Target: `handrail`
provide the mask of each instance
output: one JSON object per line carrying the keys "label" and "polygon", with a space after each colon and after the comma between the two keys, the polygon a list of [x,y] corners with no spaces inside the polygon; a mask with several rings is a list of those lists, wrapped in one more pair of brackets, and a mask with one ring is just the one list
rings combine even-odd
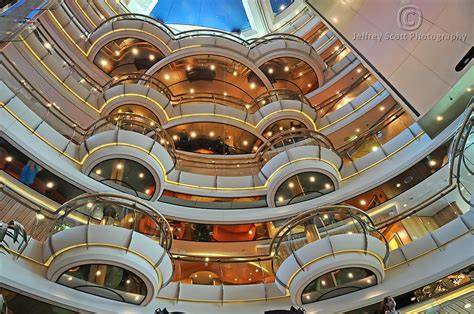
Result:
{"label": "handrail", "polygon": [[[258,159],[258,163],[261,169],[270,158],[266,158],[267,154],[271,152],[277,152],[288,145],[294,145],[300,142],[303,146],[312,145],[325,148],[334,152],[341,160],[340,164],[338,166],[338,170],[342,169],[343,163],[342,164],[342,158],[329,139],[326,135],[310,129],[304,128],[291,129],[277,133],[262,143],[262,144],[255,153],[255,155]],[[307,140],[313,140],[317,143],[304,143],[309,141]],[[298,139],[302,138],[302,140]]]}
{"label": "handrail", "polygon": [[[63,204],[51,214],[55,217],[53,220],[55,225],[69,218],[70,215],[77,212],[87,217],[88,217],[87,222],[88,225],[92,216],[79,210],[80,208],[84,208],[91,210],[98,204],[102,204],[115,206],[119,206],[134,213],[135,218],[137,213],[143,214],[154,222],[159,232],[159,244],[167,251],[169,251],[171,247],[173,238],[171,228],[165,217],[156,209],[138,198],[130,196],[111,193],[85,193],[68,201]],[[136,230],[137,219],[134,218],[132,222],[132,230]]]}
{"label": "handrail", "polygon": [[270,33],[261,37],[246,40],[232,33],[214,29],[195,29],[177,33],[175,32],[165,24],[151,16],[137,13],[125,13],[123,14],[115,15],[105,20],[96,27],[96,31],[106,24],[126,20],[138,20],[142,22],[149,23],[157,27],[166,33],[173,40],[178,40],[200,36],[218,37],[219,38],[228,39],[247,47],[251,49],[259,45],[275,40],[288,40],[308,45],[309,53],[315,52],[314,48],[303,39],[293,34],[279,33]]}
{"label": "handrail", "polygon": [[[468,105],[464,113],[465,116],[463,121],[459,127],[450,148],[448,163],[449,167],[448,174],[448,182],[446,186],[427,199],[407,210],[402,214],[387,219],[377,223],[376,229],[381,230],[410,216],[422,210],[451,192],[457,188],[461,191],[458,182],[460,175],[459,169],[460,170],[462,155],[465,150],[465,146],[467,141],[461,142],[465,131],[468,128],[472,130],[469,126],[472,122],[472,118],[474,110],[474,97],[471,97]],[[459,154],[457,166],[456,170],[456,158]],[[464,198],[463,196],[463,201],[468,201]]]}
{"label": "handrail", "polygon": [[356,140],[345,143],[336,149],[342,154],[349,154],[349,151],[354,151],[358,149],[362,145],[366,142],[366,140],[374,136],[395,121],[406,112],[404,110],[401,106],[400,108],[396,103],[392,107],[388,109],[386,113],[379,119],[374,123],[368,127],[366,131],[357,136]]}
{"label": "handrail", "polygon": [[282,100],[279,98],[287,96],[299,101],[311,107],[311,103],[302,92],[294,91],[290,89],[277,89],[267,90],[255,97],[253,97],[239,87],[225,81],[216,79],[212,80],[230,84],[245,93],[248,97],[250,101],[244,101],[238,98],[232,97],[229,95],[225,96],[221,93],[206,92],[205,94],[210,96],[203,97],[198,94],[185,95],[190,97],[184,97],[180,95],[176,95],[171,91],[170,87],[183,82],[187,82],[187,79],[168,86],[154,76],[148,74],[136,72],[132,72],[130,73],[125,73],[115,77],[105,84],[103,90],[105,91],[113,87],[132,81],[133,83],[142,84],[155,87],[157,91],[162,93],[170,100],[173,105],[178,106],[187,103],[198,101],[202,99],[209,101],[216,102],[216,100],[220,100],[223,102],[229,102],[241,107],[245,107],[246,110],[250,110],[253,108],[261,109],[263,104],[262,101],[266,104],[273,102],[268,100],[276,97],[276,100]]}
{"label": "handrail", "polygon": [[176,150],[174,141],[167,131],[158,123],[160,122],[141,115],[133,113],[112,113],[97,120],[86,129],[83,138],[84,146],[87,152],[91,152],[88,146],[88,140],[93,136],[104,131],[104,127],[106,129],[119,131],[120,130],[127,130],[137,132],[136,128],[142,129],[140,133],[153,139],[157,143],[161,144],[168,152],[174,163],[173,168],[168,170],[168,174],[176,165]]}

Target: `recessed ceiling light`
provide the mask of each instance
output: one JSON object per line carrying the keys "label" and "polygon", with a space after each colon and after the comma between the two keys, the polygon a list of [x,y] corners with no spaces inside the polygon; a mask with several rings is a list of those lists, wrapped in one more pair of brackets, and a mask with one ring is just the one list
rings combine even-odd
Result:
{"label": "recessed ceiling light", "polygon": [[118,50],[115,51],[115,56],[120,56],[121,52]]}
{"label": "recessed ceiling light", "polygon": [[356,71],[357,73],[361,73],[362,71],[361,67],[360,69],[359,67]]}
{"label": "recessed ceiling light", "polygon": [[285,201],[284,200],[284,199],[281,195],[279,198],[278,196],[278,201],[281,202]]}
{"label": "recessed ceiling light", "polygon": [[255,89],[256,87],[256,83],[252,82],[251,84],[250,82],[250,87],[251,89]]}
{"label": "recessed ceiling light", "polygon": [[197,137],[197,133],[194,131],[190,132],[191,139],[192,138],[196,138]]}
{"label": "recessed ceiling light", "polygon": [[315,182],[316,180],[317,179],[313,176],[312,175],[309,179],[310,182]]}
{"label": "recessed ceiling light", "polygon": [[402,184],[398,183],[396,185],[397,188],[401,187],[401,185]]}
{"label": "recessed ceiling light", "polygon": [[139,51],[138,49],[134,47],[135,48],[131,48],[133,49],[131,50],[133,55],[138,55]]}
{"label": "recessed ceiling light", "polygon": [[86,207],[90,209],[91,208],[93,207],[93,203],[92,202],[88,202],[86,205]]}
{"label": "recessed ceiling light", "polygon": [[373,151],[371,152],[374,152],[378,150],[378,147],[377,146],[373,146],[371,150]]}
{"label": "recessed ceiling light", "polygon": [[289,66],[285,66],[284,69],[285,72],[289,72],[290,69]]}
{"label": "recessed ceiling light", "polygon": [[269,74],[273,74],[274,73],[274,69],[273,68],[269,68],[268,71]]}
{"label": "recessed ceiling light", "polygon": [[123,164],[121,163],[119,163],[116,165],[116,169],[120,170],[123,169]]}
{"label": "recessed ceiling light", "polygon": [[141,178],[144,178],[145,174],[143,173],[139,173],[138,177],[139,175],[139,178],[143,179]]}
{"label": "recessed ceiling light", "polygon": [[324,185],[325,189],[331,189],[332,187],[332,185],[328,183],[327,183]]}
{"label": "recessed ceiling light", "polygon": [[290,182],[288,185],[289,188],[294,188],[294,186],[295,186],[293,182]]}
{"label": "recessed ceiling light", "polygon": [[108,61],[106,59],[102,59],[100,60],[100,64],[102,67],[106,67],[108,65]]}
{"label": "recessed ceiling light", "polygon": [[11,156],[7,156],[5,159],[6,162],[12,162],[13,161],[13,157]]}
{"label": "recessed ceiling light", "polygon": [[464,306],[465,309],[467,309],[471,308],[471,303],[466,303]]}
{"label": "recessed ceiling light", "polygon": [[436,160],[432,160],[434,159],[431,160],[428,162],[429,166],[433,167],[436,166],[437,163]]}
{"label": "recessed ceiling light", "polygon": [[164,78],[165,80],[169,80],[170,79],[170,75],[168,74],[164,74]]}
{"label": "recessed ceiling light", "polygon": [[51,182],[47,182],[46,187],[50,189],[54,187],[54,183],[50,181]]}
{"label": "recessed ceiling light", "polygon": [[238,72],[234,70],[233,72],[233,76],[237,76],[238,74]]}
{"label": "recessed ceiling light", "polygon": [[210,67],[211,70],[215,70],[216,68],[217,67],[213,64],[211,64]]}
{"label": "recessed ceiling light", "polygon": [[247,146],[249,144],[247,140],[245,140],[241,143],[245,146]]}
{"label": "recessed ceiling light", "polygon": [[438,121],[439,122],[443,120],[445,118],[443,116],[439,115],[436,117],[437,122]]}
{"label": "recessed ceiling light", "polygon": [[467,90],[467,92],[471,92],[472,90],[473,89],[469,87],[465,90]]}
{"label": "recessed ceiling light", "polygon": [[281,6],[280,4],[279,10],[282,11],[287,7],[283,4]]}
{"label": "recessed ceiling light", "polygon": [[361,199],[359,203],[361,203],[359,204],[364,206],[368,203],[366,201],[362,199],[362,201]]}
{"label": "recessed ceiling light", "polygon": [[210,137],[214,137],[215,135],[215,134],[212,130],[209,134]]}
{"label": "recessed ceiling light", "polygon": [[192,69],[193,68],[189,65],[187,65],[186,69],[187,71],[191,71]]}
{"label": "recessed ceiling light", "polygon": [[155,56],[152,54],[149,55],[149,60],[152,61],[156,60],[155,59]]}
{"label": "recessed ceiling light", "polygon": [[51,49],[52,47],[52,46],[49,42],[45,42],[44,45],[45,48],[47,49]]}
{"label": "recessed ceiling light", "polygon": [[194,88],[192,88],[188,91],[192,94],[196,92],[195,91]]}
{"label": "recessed ceiling light", "polygon": [[45,217],[43,214],[39,213],[38,214],[37,212],[36,217],[38,220],[43,220]]}
{"label": "recessed ceiling light", "polygon": [[352,279],[354,277],[353,273],[349,272],[347,276],[349,276],[347,277]]}
{"label": "recessed ceiling light", "polygon": [[380,111],[384,111],[385,109],[385,107],[384,106],[380,106],[379,109]]}

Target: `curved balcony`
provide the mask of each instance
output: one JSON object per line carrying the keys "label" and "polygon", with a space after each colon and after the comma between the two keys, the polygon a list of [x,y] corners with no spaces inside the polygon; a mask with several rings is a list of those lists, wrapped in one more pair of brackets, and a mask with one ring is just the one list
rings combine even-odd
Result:
{"label": "curved balcony", "polygon": [[270,252],[273,257],[272,267],[275,274],[276,283],[282,292],[289,293],[294,304],[310,303],[363,289],[381,282],[384,277],[384,265],[388,258],[389,250],[388,244],[384,237],[375,227],[370,217],[365,213],[356,207],[340,205],[321,207],[301,214],[290,220],[276,232],[270,245]]}
{"label": "curved balcony", "polygon": [[[228,105],[246,112],[253,113],[260,110],[268,104],[283,100],[294,100],[301,103],[301,107],[305,105],[311,108],[309,100],[305,97],[303,93],[290,89],[276,89],[263,92],[255,97],[239,87],[225,81],[219,80],[212,80],[238,90],[241,94],[239,97],[233,96],[231,92],[223,92],[213,89],[201,93],[197,90],[193,93],[184,93],[180,94],[173,92],[174,87],[190,82],[188,80],[177,82],[169,86],[154,76],[147,74],[133,72],[135,73],[126,73],[115,77],[108,82],[103,88],[104,93],[117,86],[124,86],[127,84],[136,84],[150,88],[166,96],[170,102],[174,107],[194,103],[206,102],[218,105]],[[188,112],[184,109],[180,109],[179,112]]]}
{"label": "curved balcony", "polygon": [[[451,171],[454,171],[454,177],[460,197],[472,208],[474,207],[474,186],[472,178],[474,175],[474,163],[471,156],[474,149],[474,134],[473,130],[474,122],[474,105],[473,98],[471,98],[470,105],[466,111],[464,121],[460,128],[451,148],[451,152],[452,160],[450,161],[452,165]],[[455,161],[454,159],[455,155],[459,157]]]}
{"label": "curved balcony", "polygon": [[[94,123],[84,132],[83,143],[81,146],[83,157],[86,161],[83,166],[83,171],[88,173],[95,169],[99,163],[105,160],[116,159],[128,155],[127,149],[137,149],[145,154],[153,152],[160,157],[159,161],[160,167],[157,168],[150,165],[144,171],[153,169],[152,175],[157,186],[153,186],[154,193],[144,193],[153,198],[160,197],[163,188],[161,183],[164,181],[164,176],[172,171],[176,164],[176,156],[175,152],[174,141],[165,130],[159,125],[159,121],[140,115],[128,112],[124,113],[117,112],[109,115],[98,120]],[[122,151],[118,151],[111,146],[123,146]],[[124,182],[124,180],[115,180],[118,178],[104,178],[111,179],[116,183]],[[127,189],[129,184],[125,184],[124,188]],[[128,192],[130,194],[137,194],[136,190],[134,193]]]}
{"label": "curved balcony", "polygon": [[170,55],[175,52],[184,55],[191,55],[200,52],[199,47],[204,45],[216,47],[216,52],[220,49],[240,56],[239,60],[249,59],[258,66],[272,58],[287,56],[298,58],[308,63],[315,72],[317,77],[318,85],[321,86],[324,82],[323,70],[325,66],[314,48],[305,41],[297,36],[290,34],[269,34],[260,38],[245,40],[233,34],[217,30],[210,30],[206,29],[185,31],[177,34],[165,25],[150,17],[138,14],[121,14],[108,19],[98,26],[85,43],[85,53],[90,58],[94,58],[103,45],[124,35],[120,33],[126,33],[128,37],[133,36],[154,44],[164,55]]}
{"label": "curved balcony", "polygon": [[255,154],[256,161],[259,166],[261,179],[269,182],[267,194],[267,201],[270,206],[281,206],[293,202],[301,201],[317,197],[333,191],[339,187],[341,180],[340,171],[342,167],[342,159],[328,138],[322,134],[312,130],[302,128],[286,130],[274,135],[262,144]]}
{"label": "curved balcony", "polygon": [[[160,289],[171,281],[173,276],[173,263],[168,253],[172,242],[171,228],[165,218],[153,208],[135,198],[112,194],[101,193],[97,194],[85,194],[65,203],[54,212],[54,218],[47,223],[51,226],[50,234],[43,244],[43,259],[48,268],[46,276],[50,280],[83,292],[122,302],[145,305],[155,298]],[[36,228],[45,227],[40,223]]]}

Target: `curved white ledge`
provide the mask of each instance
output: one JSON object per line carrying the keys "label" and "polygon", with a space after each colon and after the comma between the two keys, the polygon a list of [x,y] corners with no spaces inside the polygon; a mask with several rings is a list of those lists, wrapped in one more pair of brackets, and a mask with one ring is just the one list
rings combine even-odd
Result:
{"label": "curved white ledge", "polygon": [[324,63],[311,46],[301,41],[288,40],[284,38],[272,40],[250,47],[245,46],[229,37],[206,35],[206,34],[180,38],[173,38],[159,27],[148,20],[142,20],[138,18],[119,20],[102,24],[89,36],[89,42],[93,43],[88,49],[88,58],[92,61],[100,49],[112,40],[127,37],[132,37],[144,40],[155,46],[166,56],[146,72],[152,75],[165,64],[182,57],[200,53],[205,46],[205,54],[221,54],[221,49],[228,58],[232,54],[241,56],[238,61],[251,68],[270,89],[271,84],[268,79],[258,68],[258,64],[262,64],[269,52],[276,53],[274,57],[287,56],[287,53],[308,63],[315,70],[320,86],[325,82],[323,73]]}
{"label": "curved white ledge", "polygon": [[138,275],[145,282],[147,289],[147,294],[141,305],[145,305],[155,298],[164,283],[169,281],[173,273],[173,268],[171,260],[166,251],[158,244],[149,238],[139,233],[120,227],[101,225],[83,225],[61,231],[49,237],[43,244],[43,257],[45,264],[49,266],[46,275],[47,279],[55,282],[65,272],[74,267],[91,264],[108,264],[127,269]]}
{"label": "curved white ledge", "polygon": [[83,160],[82,168],[82,172],[88,175],[96,165],[105,160],[122,158],[134,160],[145,166],[153,175],[156,185],[155,193],[151,199],[156,199],[160,196],[164,189],[163,184],[166,177],[166,173],[170,172],[174,167],[174,161],[166,149],[153,139],[142,134],[130,131],[122,130],[112,130],[99,133],[87,139],[85,143],[80,146],[80,160]]}
{"label": "curved white ledge", "polygon": [[322,173],[328,176],[334,184],[335,189],[339,188],[341,180],[341,176],[338,169],[342,159],[333,151],[320,146],[297,146],[281,152],[269,160],[262,168],[259,175],[262,180],[268,180],[267,199],[269,206],[275,206],[275,195],[280,185],[287,179],[297,174],[307,172],[317,172]]}
{"label": "curved white ledge", "polygon": [[[325,134],[333,132],[345,125],[348,124],[361,116],[385,99],[390,95],[384,88],[380,82],[376,82],[370,86],[356,97],[338,109],[317,120],[318,127],[324,130]],[[340,121],[342,123],[336,123]]]}
{"label": "curved white ledge", "polygon": [[123,85],[115,86],[105,91],[103,99],[97,106],[102,111],[101,115],[106,116],[119,106],[131,103],[141,105],[149,109],[158,117],[161,125],[165,128],[169,128],[183,123],[200,122],[221,122],[235,126],[246,130],[261,138],[262,138],[262,133],[268,125],[276,121],[289,118],[298,120],[302,123],[309,129],[316,129],[315,121],[316,113],[313,108],[300,101],[294,100],[280,100],[265,104],[253,113],[248,113],[242,110],[217,103],[196,102],[188,103],[181,105],[172,105],[166,96],[152,88],[137,84],[125,84]]}
{"label": "curved white ledge", "polygon": [[[379,240],[371,236],[367,235],[367,248],[365,245],[365,236],[362,234],[341,234],[328,237],[312,242],[297,250],[294,254],[289,256],[280,266],[276,275],[282,283],[277,281],[277,285],[282,292],[289,292],[291,299],[294,304],[302,304],[301,297],[303,291],[308,284],[315,279],[331,271],[343,268],[354,267],[369,269],[376,275],[378,284],[382,281],[385,275],[384,268],[383,257],[386,251],[385,245]],[[298,261],[294,258],[296,254]]]}

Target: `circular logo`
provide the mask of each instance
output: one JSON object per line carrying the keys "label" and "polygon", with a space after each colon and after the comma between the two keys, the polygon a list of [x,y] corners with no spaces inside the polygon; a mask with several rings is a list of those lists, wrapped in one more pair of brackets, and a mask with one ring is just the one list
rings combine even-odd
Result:
{"label": "circular logo", "polygon": [[421,26],[423,21],[423,17],[422,12],[418,6],[414,5],[405,5],[400,8],[398,12],[397,19],[398,24],[401,29],[408,31],[412,31],[416,30]]}

